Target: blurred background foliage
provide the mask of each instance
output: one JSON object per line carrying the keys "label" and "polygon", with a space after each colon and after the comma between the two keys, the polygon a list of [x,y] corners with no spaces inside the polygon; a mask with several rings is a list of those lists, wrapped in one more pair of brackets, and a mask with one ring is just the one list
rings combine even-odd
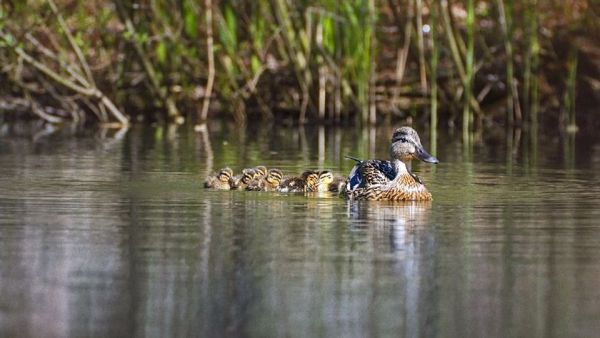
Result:
{"label": "blurred background foliage", "polygon": [[221,1],[111,0],[2,0],[0,7],[0,120],[39,118],[55,124],[73,120],[80,122],[125,123],[132,121],[192,121],[198,124],[207,119],[226,118],[242,123],[251,118],[298,123],[313,121],[366,124],[402,119],[428,122],[434,130],[440,121],[445,126],[461,126],[465,132],[502,124],[546,123],[562,130],[575,130],[579,127],[597,128],[596,108],[600,97],[600,5],[595,1],[506,0],[484,1],[413,0],[403,1],[347,0],[294,1],[288,0],[225,0]]}

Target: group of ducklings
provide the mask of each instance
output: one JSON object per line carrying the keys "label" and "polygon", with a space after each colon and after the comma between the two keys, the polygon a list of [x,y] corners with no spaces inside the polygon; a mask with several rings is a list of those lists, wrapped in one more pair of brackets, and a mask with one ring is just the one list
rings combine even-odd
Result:
{"label": "group of ducklings", "polygon": [[346,183],[346,179],[327,170],[318,171],[314,170],[305,170],[300,176],[284,177],[282,170],[274,168],[268,169],[264,166],[258,166],[256,167],[243,169],[240,174],[235,175],[232,169],[228,167],[222,168],[216,175],[208,176],[204,184],[205,188],[221,190],[273,191],[282,192],[342,192]]}

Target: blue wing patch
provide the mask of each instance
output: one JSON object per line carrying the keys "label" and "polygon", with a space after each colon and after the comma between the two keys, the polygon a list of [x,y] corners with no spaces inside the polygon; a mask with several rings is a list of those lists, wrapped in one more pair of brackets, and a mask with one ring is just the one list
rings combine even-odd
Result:
{"label": "blue wing patch", "polygon": [[[382,184],[394,179],[396,175],[396,172],[390,161],[376,160],[368,160],[366,161],[361,161],[354,166],[348,178],[348,186],[350,190],[372,184]],[[353,159],[359,161],[359,160],[352,158]]]}
{"label": "blue wing patch", "polygon": [[396,172],[390,161],[374,160],[373,161],[369,161],[372,166],[379,171],[384,174],[387,179],[389,180],[393,180],[396,176]]}
{"label": "blue wing patch", "polygon": [[355,188],[360,186],[363,180],[360,170],[357,170],[361,164],[360,162],[359,164],[355,165],[351,171],[348,180],[348,184],[351,190],[354,190]]}

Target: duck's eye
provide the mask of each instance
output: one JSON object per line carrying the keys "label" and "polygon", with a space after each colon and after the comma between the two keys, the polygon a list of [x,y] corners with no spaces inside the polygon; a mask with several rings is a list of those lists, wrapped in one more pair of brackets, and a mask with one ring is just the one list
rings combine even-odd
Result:
{"label": "duck's eye", "polygon": [[400,133],[395,135],[394,135],[392,139],[392,142],[400,142],[404,143],[411,142],[403,135],[405,134]]}

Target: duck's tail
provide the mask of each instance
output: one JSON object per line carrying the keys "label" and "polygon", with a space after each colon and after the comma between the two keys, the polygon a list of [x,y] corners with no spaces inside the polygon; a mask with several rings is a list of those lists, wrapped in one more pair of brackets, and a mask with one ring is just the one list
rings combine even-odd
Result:
{"label": "duck's tail", "polygon": [[356,161],[358,163],[360,163],[364,161],[362,160],[351,156],[347,156],[346,154],[345,158],[348,159]]}

